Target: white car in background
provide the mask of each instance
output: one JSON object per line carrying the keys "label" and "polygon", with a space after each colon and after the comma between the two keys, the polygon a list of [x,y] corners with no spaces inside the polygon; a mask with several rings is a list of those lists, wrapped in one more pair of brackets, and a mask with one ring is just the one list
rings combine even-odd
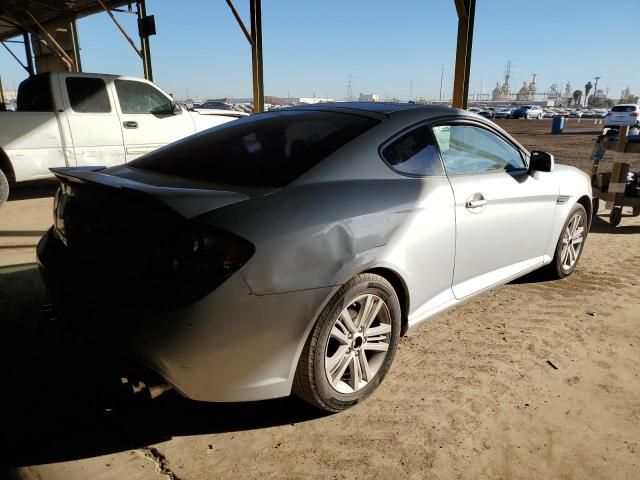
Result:
{"label": "white car in background", "polygon": [[614,106],[604,117],[604,127],[635,126],[640,126],[640,105],[636,104],[622,104]]}

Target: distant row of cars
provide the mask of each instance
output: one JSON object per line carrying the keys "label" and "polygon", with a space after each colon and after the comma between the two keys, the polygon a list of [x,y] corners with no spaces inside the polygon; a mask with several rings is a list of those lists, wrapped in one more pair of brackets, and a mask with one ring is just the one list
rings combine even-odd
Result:
{"label": "distant row of cars", "polygon": [[520,106],[496,107],[470,107],[468,110],[478,114],[486,118],[501,118],[505,119],[515,118],[536,119],[551,118],[555,116],[562,116],[572,118],[605,118],[608,113],[607,109],[588,109],[582,110],[578,109],[558,108],[544,108],[538,105],[522,105]]}

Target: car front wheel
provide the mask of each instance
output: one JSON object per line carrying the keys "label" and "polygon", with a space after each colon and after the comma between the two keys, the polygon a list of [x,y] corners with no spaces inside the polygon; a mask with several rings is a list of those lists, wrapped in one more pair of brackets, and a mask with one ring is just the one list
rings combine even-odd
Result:
{"label": "car front wheel", "polygon": [[299,397],[318,408],[330,412],[338,412],[359,403],[374,391],[381,382],[389,369],[397,349],[401,327],[401,310],[396,292],[386,279],[378,275],[365,273],[357,275],[341,287],[321,313],[304,346],[294,378],[293,391]]}
{"label": "car front wheel", "polygon": [[555,255],[551,263],[546,268],[548,275],[553,278],[560,279],[569,276],[575,269],[581,256],[588,231],[588,220],[585,208],[581,204],[576,204],[569,215],[564,225],[556,247]]}
{"label": "car front wheel", "polygon": [[0,169],[0,207],[7,201],[9,194],[9,184],[7,179],[3,172]]}

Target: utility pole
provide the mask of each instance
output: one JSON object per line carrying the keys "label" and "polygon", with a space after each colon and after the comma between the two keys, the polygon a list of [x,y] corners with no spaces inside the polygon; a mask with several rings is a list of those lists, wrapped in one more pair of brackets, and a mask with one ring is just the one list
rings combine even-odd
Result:
{"label": "utility pole", "polygon": [[409,100],[410,102],[413,95],[413,81],[411,78],[410,82],[409,97],[408,101]]}
{"label": "utility pole", "polygon": [[352,77],[351,73],[348,74],[347,87],[347,96],[349,101],[353,101],[352,81]]}
{"label": "utility pole", "polygon": [[601,77],[599,76],[595,76],[594,79],[595,77],[594,93],[592,98],[592,102],[593,104],[593,100],[597,94],[597,90],[598,82]]}
{"label": "utility pole", "polygon": [[442,64],[441,71],[440,87],[439,100],[442,101],[442,94],[443,80],[444,68],[444,64]]}

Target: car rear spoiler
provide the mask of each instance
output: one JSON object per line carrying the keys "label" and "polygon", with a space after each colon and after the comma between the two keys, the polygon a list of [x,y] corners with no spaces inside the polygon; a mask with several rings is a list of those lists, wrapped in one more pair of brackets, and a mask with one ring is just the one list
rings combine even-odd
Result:
{"label": "car rear spoiler", "polygon": [[204,189],[169,187],[154,185],[100,172],[107,167],[102,166],[96,167],[66,167],[49,169],[62,182],[67,184],[72,183],[94,184],[117,189],[141,192],[155,198],[185,218],[189,219],[210,211],[219,208],[246,200],[250,198],[247,194],[231,191]]}

